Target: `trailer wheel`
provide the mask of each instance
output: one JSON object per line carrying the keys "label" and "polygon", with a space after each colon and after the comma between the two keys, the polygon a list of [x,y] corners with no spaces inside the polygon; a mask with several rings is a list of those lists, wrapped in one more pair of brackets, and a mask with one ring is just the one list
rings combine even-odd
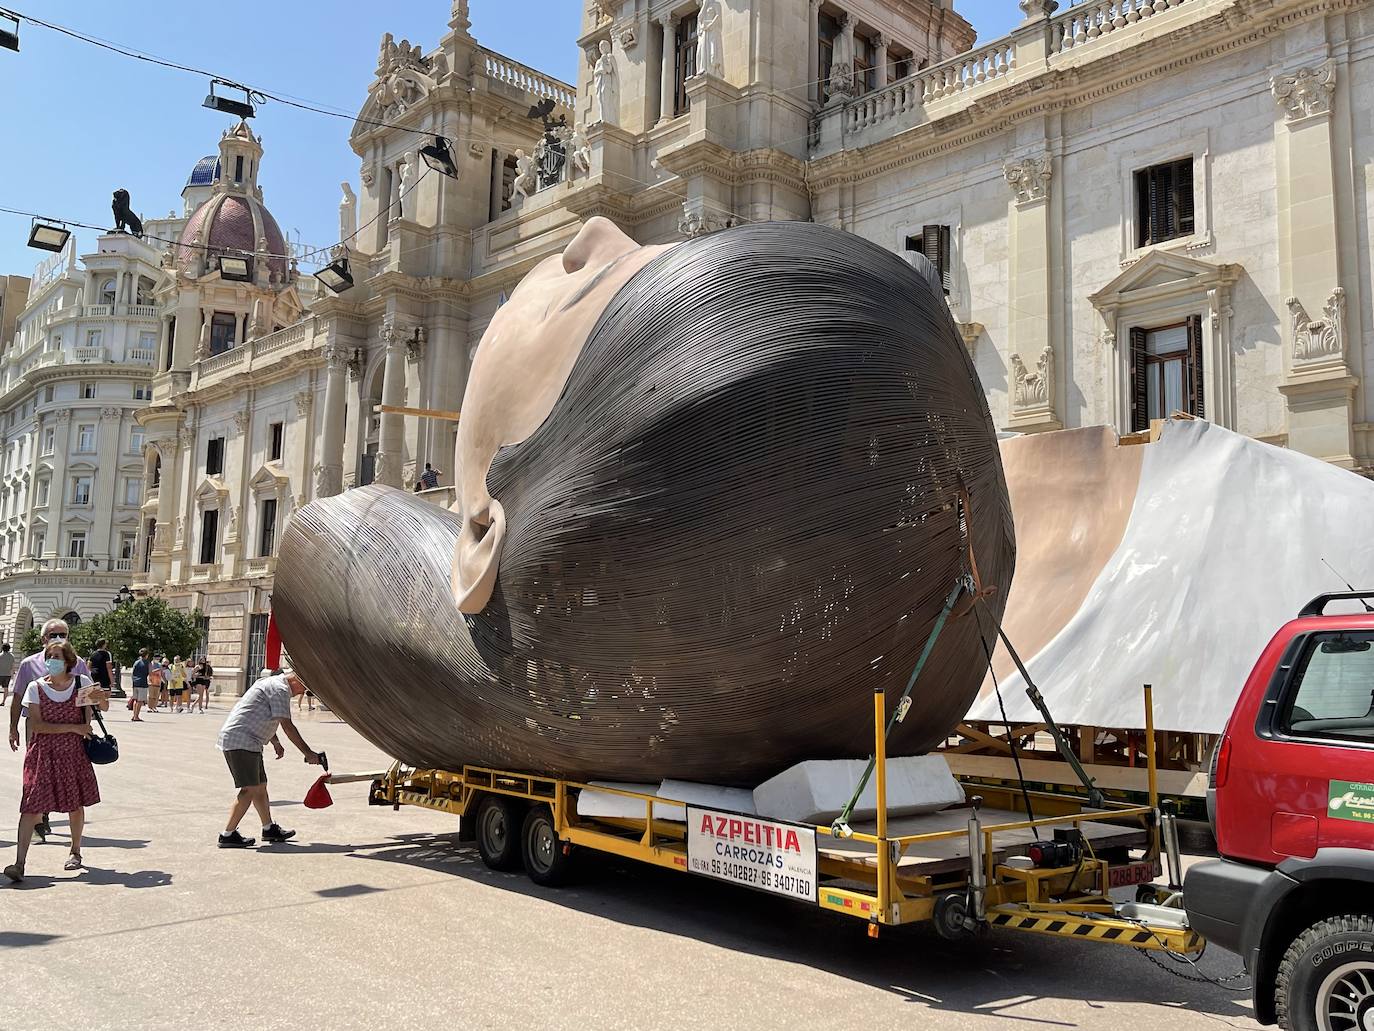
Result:
{"label": "trailer wheel", "polygon": [[1374,1017],[1374,916],[1347,914],[1321,920],[1308,928],[1289,945],[1279,966],[1274,994],[1278,1025],[1286,1031],[1354,1031],[1370,1027]]}
{"label": "trailer wheel", "polygon": [[521,835],[522,851],[525,869],[530,879],[541,886],[556,887],[566,883],[569,878],[572,861],[571,848],[558,837],[552,813],[546,805],[537,805],[530,809],[525,816]]}
{"label": "trailer wheel", "polygon": [[967,921],[969,916],[967,900],[962,893],[955,891],[941,895],[935,900],[932,917],[932,923],[937,933],[943,938],[953,941],[965,940],[974,936],[977,928],[970,928]]}
{"label": "trailer wheel", "polygon": [[481,799],[476,810],[475,829],[479,853],[485,865],[491,869],[499,871],[511,871],[519,869],[521,862],[520,838],[518,832],[521,816],[518,804],[513,800],[502,796],[488,795]]}

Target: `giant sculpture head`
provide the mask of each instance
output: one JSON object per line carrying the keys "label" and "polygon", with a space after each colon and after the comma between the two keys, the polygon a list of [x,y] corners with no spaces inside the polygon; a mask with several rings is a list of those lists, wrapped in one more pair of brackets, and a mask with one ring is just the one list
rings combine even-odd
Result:
{"label": "giant sculpture head", "polygon": [[[992,423],[971,363],[937,288],[900,259],[854,236],[801,222],[747,226],[665,248],[640,248],[604,220],[592,219],[566,251],[533,270],[489,325],[469,377],[457,447],[455,512],[445,512],[401,491],[373,486],[314,503],[295,513],[284,537],[274,593],[284,640],[312,688],[383,749],[410,763],[453,766],[464,762],[635,781],[668,776],[724,783],[753,783],[800,759],[866,755],[871,747],[873,689],[883,687],[894,705],[947,593],[975,555],[984,582],[1009,586],[1013,556],[1011,522]],[[924,751],[949,733],[976,692],[986,664],[977,620],[969,614],[945,629],[890,745],[896,754]]]}

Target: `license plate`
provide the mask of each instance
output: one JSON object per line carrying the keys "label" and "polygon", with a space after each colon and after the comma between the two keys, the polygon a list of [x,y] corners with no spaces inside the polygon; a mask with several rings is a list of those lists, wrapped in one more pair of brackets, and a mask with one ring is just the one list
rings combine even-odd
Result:
{"label": "license plate", "polygon": [[1160,863],[1156,860],[1152,862],[1148,860],[1110,867],[1108,874],[1108,886],[1113,889],[1151,882],[1162,874]]}

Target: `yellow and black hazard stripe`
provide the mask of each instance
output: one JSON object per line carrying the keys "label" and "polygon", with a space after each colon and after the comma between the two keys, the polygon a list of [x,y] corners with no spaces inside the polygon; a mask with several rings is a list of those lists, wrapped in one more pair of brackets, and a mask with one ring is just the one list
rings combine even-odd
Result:
{"label": "yellow and black hazard stripe", "polygon": [[1026,932],[1121,944],[1137,948],[1190,953],[1201,949],[1202,941],[1193,931],[1174,928],[1152,928],[1112,918],[1081,917],[1063,913],[1046,914],[1012,909],[993,909],[988,912],[988,921],[993,925]]}

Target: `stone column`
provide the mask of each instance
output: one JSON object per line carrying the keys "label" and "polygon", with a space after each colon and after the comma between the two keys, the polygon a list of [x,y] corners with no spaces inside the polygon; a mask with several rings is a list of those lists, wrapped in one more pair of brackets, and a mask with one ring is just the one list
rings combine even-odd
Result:
{"label": "stone column", "polygon": [[820,81],[819,58],[819,11],[822,0],[808,0],[808,21],[807,44],[808,48],[807,65],[808,97],[814,103],[819,103],[823,94],[823,85]]}
{"label": "stone column", "polygon": [[87,556],[112,559],[116,556],[116,546],[111,540],[113,513],[116,497],[121,487],[119,465],[123,409],[116,407],[106,407],[101,410],[98,426],[98,467],[92,485],[95,519],[88,543]]}
{"label": "stone column", "polygon": [[322,436],[315,491],[317,498],[338,495],[343,489],[343,464],[348,355],[347,348],[332,343],[325,348],[326,374]]}
{"label": "stone column", "polygon": [[1050,299],[1052,295],[1050,248],[1051,157],[1046,154],[1029,156],[1005,166],[1004,175],[1013,192],[1013,209],[1009,220],[1010,258],[1009,362],[1011,369],[1008,386],[1008,429],[1023,432],[1036,432],[1062,428],[1057,412],[1057,357],[1051,325]]}
{"label": "stone column", "polygon": [[874,68],[876,89],[881,91],[891,80],[888,51],[890,39],[885,33],[881,33],[876,38],[874,45]]}
{"label": "stone column", "polygon": [[1287,401],[1288,447],[1348,468],[1354,468],[1354,399],[1359,361],[1351,352],[1351,344],[1359,339],[1359,305],[1347,305],[1340,235],[1342,219],[1337,196],[1336,152],[1349,159],[1349,151],[1333,138],[1332,107],[1338,95],[1337,64],[1329,60],[1272,78],[1271,89],[1283,124],[1275,133],[1278,155],[1279,277],[1289,317],[1285,343],[1287,376],[1279,388]]}
{"label": "stone column", "polygon": [[[53,469],[49,496],[47,532],[43,557],[50,560],[60,555],[61,515],[70,503],[70,487],[67,476],[67,460],[70,444],[72,414],[70,409],[61,409],[55,413],[56,425],[54,452],[52,458]],[[39,448],[41,452],[41,427],[39,433]]]}
{"label": "stone column", "polygon": [[[382,400],[383,405],[400,407],[405,405],[406,371],[405,330],[389,316],[382,327],[382,338],[385,344],[385,358],[383,375]],[[380,418],[380,428],[375,473],[376,482],[398,488],[402,486],[402,476],[404,433],[404,416],[396,413],[383,413]],[[371,413],[363,413],[364,418]]]}
{"label": "stone column", "polygon": [[662,23],[663,41],[661,80],[661,111],[659,123],[666,122],[674,117],[674,106],[676,58],[675,45],[676,34],[680,19],[678,15],[670,15],[668,19]]}
{"label": "stone column", "polygon": [[[178,476],[181,457],[177,434],[173,433],[154,440],[161,462],[161,466],[155,522],[155,538],[148,578],[154,584],[167,582],[170,578],[172,553],[175,545],[174,526],[177,516],[176,508]],[[142,519],[140,515],[140,537],[143,530]]]}

